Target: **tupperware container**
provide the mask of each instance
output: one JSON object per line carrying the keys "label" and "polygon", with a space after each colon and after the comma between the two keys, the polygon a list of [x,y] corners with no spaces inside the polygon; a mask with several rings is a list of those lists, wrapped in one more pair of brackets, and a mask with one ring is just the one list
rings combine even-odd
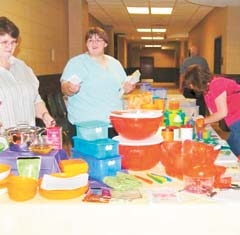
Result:
{"label": "tupperware container", "polygon": [[[178,179],[183,179],[183,175],[193,176],[200,176],[196,175],[202,170],[203,166],[205,171],[205,165],[209,171],[215,171],[216,169],[214,163],[219,153],[220,149],[216,149],[214,146],[206,144],[202,142],[198,142],[191,140],[186,140],[184,141],[164,141],[161,145],[160,155],[159,153],[161,163],[164,165],[166,173],[170,176],[180,178]],[[201,170],[197,170],[200,166]],[[193,170],[196,171],[193,175]]]}
{"label": "tupperware container", "polygon": [[38,186],[38,181],[35,179],[28,177],[19,176],[11,175],[8,180],[7,186],[8,190],[8,194],[10,198],[11,199],[15,201],[26,201],[32,199],[36,195]]}
{"label": "tupperware container", "polygon": [[188,192],[199,194],[205,194],[211,192],[213,188],[214,182],[214,176],[202,176],[197,177],[187,176],[184,175],[183,177],[184,185],[184,190]]}
{"label": "tupperware container", "polygon": [[89,176],[93,179],[97,180],[102,181],[105,176],[114,176],[118,173],[117,172],[121,170],[121,156],[119,155],[114,156],[106,158],[100,159],[97,158],[88,154],[84,154],[78,151],[73,148],[71,152],[72,152],[72,157],[75,158],[80,158],[84,160],[88,163],[89,169]]}
{"label": "tupperware container", "polygon": [[75,123],[77,136],[83,139],[88,140],[92,140],[108,138],[108,128],[109,124],[105,122],[97,120],[92,120],[94,121],[88,121],[79,123]]}
{"label": "tupperware container", "polygon": [[114,137],[114,139],[119,141],[119,152],[122,157],[122,168],[132,170],[140,171],[149,169],[155,166],[159,161],[160,155],[159,157],[160,151],[160,144],[162,141],[162,139],[159,134],[159,136],[155,136],[142,140],[140,140],[136,141],[127,139],[120,136],[118,136]]}
{"label": "tupperware container", "polygon": [[152,136],[156,134],[161,124],[163,119],[163,115],[162,111],[158,110],[119,110],[111,112],[110,117],[113,126],[119,135],[120,135],[125,138],[133,140],[140,140],[151,137]]}
{"label": "tupperware container", "polygon": [[118,141],[114,140],[110,138],[103,139],[99,139],[90,141],[82,139],[76,136],[73,137],[74,149],[75,149],[80,152],[86,154],[88,154],[97,158],[104,158],[118,155]]}
{"label": "tupperware container", "polygon": [[154,97],[165,99],[167,98],[167,89],[165,88],[150,88],[149,90],[152,94],[153,98]]}
{"label": "tupperware container", "polygon": [[141,83],[140,86],[141,91],[149,91],[149,90],[151,87],[151,83]]}
{"label": "tupperware container", "polygon": [[152,104],[152,96],[151,92],[145,91],[143,91],[139,93],[135,93],[125,94],[123,97],[123,105],[124,109],[142,109],[147,105]]}
{"label": "tupperware container", "polygon": [[199,106],[195,105],[196,106],[181,106],[182,111],[184,112],[186,117],[190,118],[199,116]]}

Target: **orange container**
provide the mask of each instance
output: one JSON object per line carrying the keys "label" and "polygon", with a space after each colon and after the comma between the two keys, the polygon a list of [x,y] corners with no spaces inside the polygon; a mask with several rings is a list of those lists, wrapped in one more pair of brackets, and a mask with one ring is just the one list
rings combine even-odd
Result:
{"label": "orange container", "polygon": [[159,109],[164,111],[165,109],[165,99],[159,98],[155,98],[154,101],[154,103],[158,110]]}
{"label": "orange container", "polygon": [[173,141],[174,139],[174,130],[171,128],[167,127],[167,128],[162,129],[162,136],[165,142],[166,141]]}
{"label": "orange container", "polygon": [[156,104],[152,103],[147,103],[149,104],[143,104],[141,105],[141,109],[148,109],[153,110],[158,109],[158,106]]}
{"label": "orange container", "polygon": [[168,105],[168,109],[171,110],[176,110],[180,109],[180,102],[178,100],[172,99],[173,100],[169,100]]}
{"label": "orange container", "polygon": [[119,136],[113,138],[119,141],[119,152],[122,158],[121,163],[123,169],[127,169],[137,171],[146,170],[150,169],[156,165],[159,161],[160,149],[160,144],[162,141],[159,137],[155,136],[141,141],[133,141],[125,139]]}
{"label": "orange container", "polygon": [[152,136],[157,133],[158,130],[161,123],[162,123],[163,117],[162,111],[158,110],[120,110],[118,111],[113,111],[110,115],[110,119],[113,126],[119,135],[120,135],[125,138],[133,140],[140,140],[151,137]]}
{"label": "orange container", "polygon": [[32,199],[36,194],[37,193],[38,185],[38,180],[31,178],[19,176],[11,175],[8,180],[7,186],[8,188],[8,194],[11,199],[15,201],[24,201]]}
{"label": "orange container", "polygon": [[148,104],[152,104],[152,94],[149,92],[142,92],[138,93],[133,93],[125,95],[124,96],[123,98],[124,102],[124,109],[139,109],[143,107],[141,106]]}

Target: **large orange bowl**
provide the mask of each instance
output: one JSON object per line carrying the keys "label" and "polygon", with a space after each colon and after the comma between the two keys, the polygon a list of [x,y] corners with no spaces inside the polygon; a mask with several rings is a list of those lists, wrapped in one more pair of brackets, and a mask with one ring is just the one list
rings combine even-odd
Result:
{"label": "large orange bowl", "polygon": [[139,140],[151,137],[152,136],[158,131],[159,127],[162,122],[163,116],[162,111],[158,110],[118,110],[120,111],[115,111],[111,112],[110,116],[110,120],[114,128],[117,132],[120,135],[125,138],[133,140]]}
{"label": "large orange bowl", "polygon": [[185,140],[184,142],[180,141],[164,142],[161,145],[160,156],[160,160],[165,167],[166,172],[168,175],[182,179],[183,175],[192,170],[196,167],[203,166],[207,165],[209,168],[214,167],[214,163],[218,155],[220,150],[216,149],[212,146],[201,142],[197,142],[190,140]]}
{"label": "large orange bowl", "polygon": [[137,171],[146,170],[150,169],[156,165],[159,161],[160,148],[160,144],[162,141],[161,137],[155,136],[143,140],[135,141],[137,140],[132,140],[124,139],[123,137],[118,136],[113,138],[119,141],[119,153],[121,156],[121,165],[123,169],[127,169]]}

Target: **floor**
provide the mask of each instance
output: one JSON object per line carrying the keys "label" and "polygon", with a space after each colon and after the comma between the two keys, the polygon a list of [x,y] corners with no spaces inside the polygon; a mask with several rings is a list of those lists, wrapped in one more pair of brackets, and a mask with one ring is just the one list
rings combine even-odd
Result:
{"label": "floor", "polygon": [[[180,95],[180,94],[179,90],[175,83],[155,83],[151,85],[154,87],[159,87],[166,88],[168,93],[168,94],[173,95]],[[224,131],[219,127],[219,123],[213,123],[212,126],[220,137],[223,139],[227,139],[230,132]],[[71,145],[69,144],[63,144],[63,148],[67,151],[68,155],[71,156]]]}

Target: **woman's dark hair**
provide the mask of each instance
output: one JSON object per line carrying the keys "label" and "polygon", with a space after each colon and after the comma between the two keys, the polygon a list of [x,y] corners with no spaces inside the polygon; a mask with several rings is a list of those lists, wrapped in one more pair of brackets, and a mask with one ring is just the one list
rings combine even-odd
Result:
{"label": "woman's dark hair", "polygon": [[107,33],[101,28],[99,27],[91,27],[87,33],[86,32],[85,41],[86,41],[91,38],[94,36],[92,35],[97,35],[107,43],[108,43],[108,39],[109,41]]}
{"label": "woman's dark hair", "polygon": [[195,64],[190,66],[189,66],[185,73],[183,78],[184,80],[184,84],[189,88],[202,93],[206,92],[208,89],[208,85],[212,78],[212,75],[209,70],[205,70],[202,66]]}
{"label": "woman's dark hair", "polygon": [[13,38],[18,39],[19,35],[19,30],[17,26],[11,21],[6,17],[2,16],[1,18],[0,16],[0,35],[8,34]]}

